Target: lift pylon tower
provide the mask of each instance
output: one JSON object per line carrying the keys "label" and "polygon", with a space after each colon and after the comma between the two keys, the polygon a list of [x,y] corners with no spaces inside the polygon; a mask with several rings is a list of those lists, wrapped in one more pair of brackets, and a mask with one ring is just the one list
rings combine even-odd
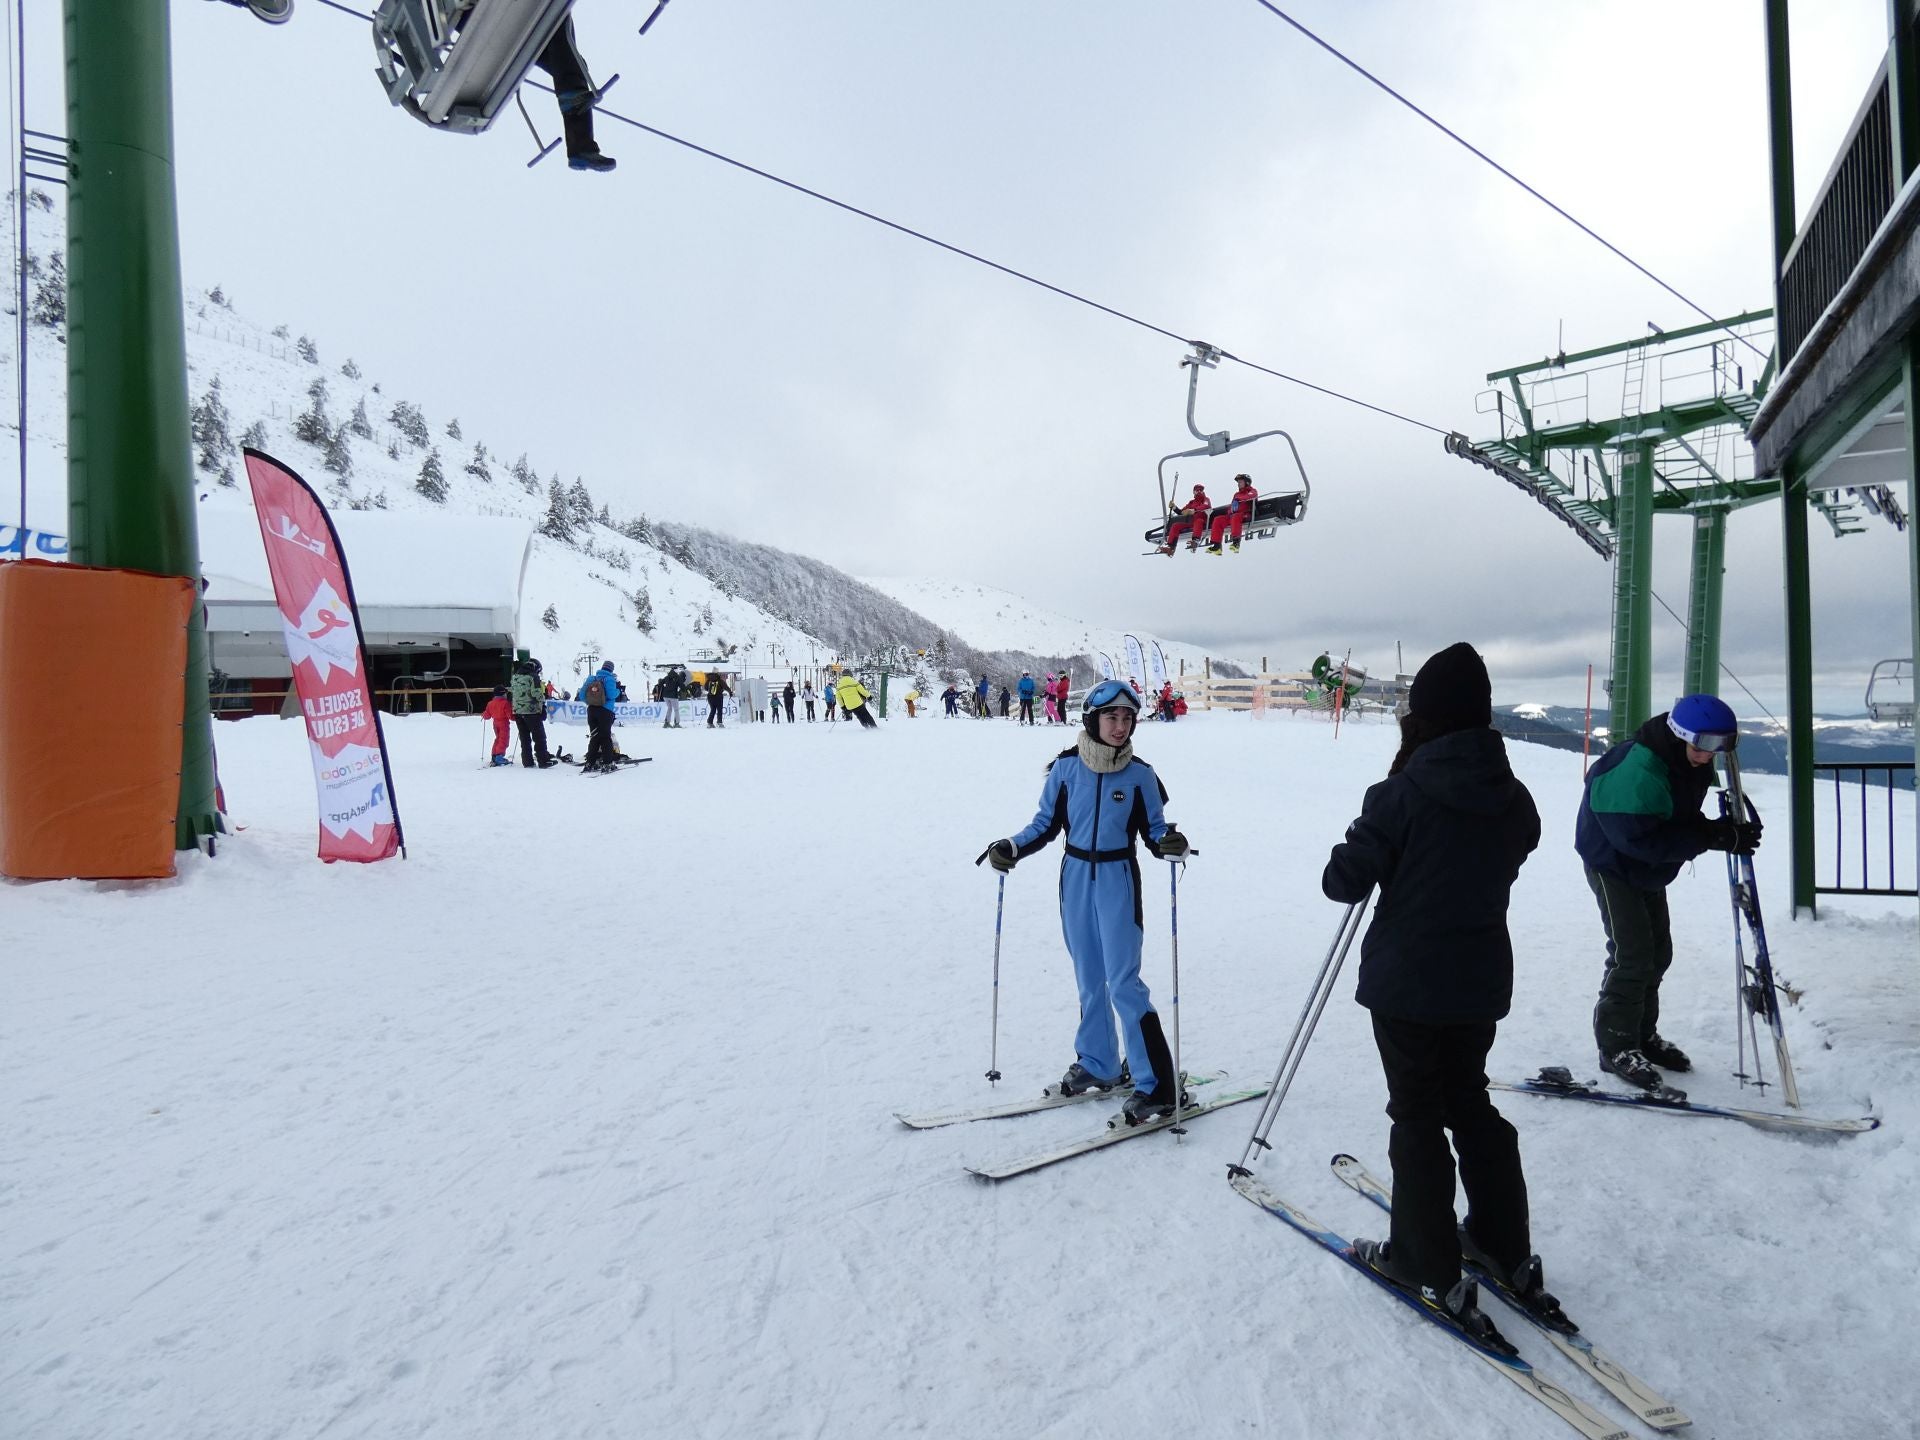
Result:
{"label": "lift pylon tower", "polygon": [[[1688,607],[1685,682],[1687,693],[1717,693],[1726,518],[1733,510],[1778,497],[1778,482],[1755,480],[1745,433],[1771,378],[1772,311],[1761,310],[1649,336],[1490,373],[1476,409],[1495,418],[1497,434],[1477,442],[1457,433],[1446,438],[1447,451],[1493,471],[1528,493],[1614,566],[1609,723],[1613,737],[1625,738],[1652,713],[1652,520],[1656,514],[1681,513],[1693,519],[1693,555]],[[1810,497],[1837,534],[1859,533],[1853,493],[1826,489]],[[1748,361],[1768,356],[1751,384]]]}

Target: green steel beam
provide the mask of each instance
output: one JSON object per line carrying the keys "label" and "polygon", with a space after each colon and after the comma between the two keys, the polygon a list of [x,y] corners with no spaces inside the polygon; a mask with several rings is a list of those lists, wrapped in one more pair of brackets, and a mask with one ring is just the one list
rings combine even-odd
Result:
{"label": "green steel beam", "polygon": [[1652,339],[1641,338],[1579,352],[1551,357],[1521,366],[1490,372],[1486,378],[1490,383],[1518,377],[1544,369],[1561,369],[1575,363],[1647,346],[1651,343],[1664,344],[1673,341],[1724,330],[1729,327],[1771,319],[1774,312],[1770,309],[1761,309],[1719,320],[1704,322],[1684,328],[1664,331]]}
{"label": "green steel beam", "polygon": [[1719,687],[1725,540],[1728,511],[1722,509],[1695,511],[1689,598],[1688,633],[1683,690],[1687,694],[1719,694]]}
{"label": "green steel beam", "polygon": [[[168,0],[64,0],[68,138],[68,410],[70,545],[75,562],[192,577],[198,583],[199,568],[172,153]],[[202,607],[195,605],[190,623],[176,846],[185,850],[218,828]]]}
{"label": "green steel beam", "polygon": [[1765,0],[1765,41],[1768,70],[1767,78],[1774,264],[1776,279],[1776,310],[1778,306],[1777,279],[1796,236],[1795,175],[1794,170],[1788,0]]}
{"label": "green steel beam", "polygon": [[1790,879],[1792,914],[1815,909],[1815,837],[1813,812],[1812,659],[1808,541],[1810,507],[1804,480],[1790,470],[1782,487],[1782,517],[1790,831]]}
{"label": "green steel beam", "polygon": [[1621,452],[1620,491],[1616,516],[1616,558],[1609,723],[1613,742],[1627,737],[1651,715],[1652,553],[1652,445],[1642,444]]}
{"label": "green steel beam", "polygon": [[[1920,356],[1920,333],[1910,332],[1907,340],[1903,382],[1903,396],[1906,409],[1906,435],[1909,497],[1920,496],[1920,407]],[[1920,521],[1910,515],[1906,529],[1909,564],[1909,599],[1910,655],[1920,656]],[[1916,855],[1920,855],[1920,806],[1916,806],[1916,817],[1914,837]],[[1920,726],[1915,726],[1915,748],[1916,774],[1920,776]]]}

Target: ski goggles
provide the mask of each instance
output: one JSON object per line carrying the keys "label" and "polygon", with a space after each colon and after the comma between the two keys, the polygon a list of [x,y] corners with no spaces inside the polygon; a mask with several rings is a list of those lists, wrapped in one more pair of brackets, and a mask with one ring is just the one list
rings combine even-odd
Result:
{"label": "ski goggles", "polygon": [[1691,731],[1669,719],[1668,727],[1673,734],[1694,749],[1707,753],[1717,754],[1734,752],[1737,748],[1738,732]]}
{"label": "ski goggles", "polygon": [[1086,697],[1084,707],[1085,713],[1093,713],[1103,709],[1120,706],[1137,715],[1140,708],[1139,698],[1125,682],[1110,680],[1101,683],[1093,688]]}

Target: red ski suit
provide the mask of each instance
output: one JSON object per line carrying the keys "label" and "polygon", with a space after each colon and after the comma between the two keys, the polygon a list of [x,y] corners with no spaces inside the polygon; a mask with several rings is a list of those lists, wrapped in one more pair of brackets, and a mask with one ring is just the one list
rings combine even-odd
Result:
{"label": "red ski suit", "polygon": [[496,759],[507,754],[509,726],[511,717],[511,705],[507,696],[494,696],[482,710],[482,718],[492,721],[494,729],[494,741],[492,754]]}
{"label": "red ski suit", "polygon": [[1166,553],[1172,553],[1182,533],[1189,533],[1189,547],[1197,545],[1201,534],[1205,528],[1212,506],[1203,489],[1196,486],[1191,501],[1183,507],[1169,525],[1164,546]]}
{"label": "red ski suit", "polygon": [[1244,524],[1252,516],[1259,492],[1248,482],[1240,486],[1234,493],[1227,513],[1215,519],[1212,524],[1210,543],[1216,549],[1221,546],[1224,533],[1231,527],[1231,542],[1236,548],[1240,545]]}

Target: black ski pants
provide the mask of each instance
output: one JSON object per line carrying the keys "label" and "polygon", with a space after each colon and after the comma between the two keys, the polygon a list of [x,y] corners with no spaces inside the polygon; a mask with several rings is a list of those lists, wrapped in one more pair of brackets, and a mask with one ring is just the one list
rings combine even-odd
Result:
{"label": "black ski pants", "polygon": [[1666,890],[1641,890],[1616,877],[1586,867],[1586,879],[1598,902],[1606,937],[1607,959],[1593,1018],[1596,1045],[1606,1057],[1638,1047],[1655,1035],[1659,1016],[1659,986],[1674,957]]}
{"label": "black ski pants", "polygon": [[815,700],[807,700],[805,703],[806,715],[807,720],[811,723],[815,722],[817,718],[816,713]]}
{"label": "black ski pants", "polygon": [[1476,1244],[1511,1273],[1531,1254],[1527,1193],[1515,1131],[1494,1106],[1488,1094],[1485,1061],[1497,1031],[1494,1022],[1434,1026],[1375,1014],[1371,1023],[1388,1084],[1393,1195],[1390,1254],[1394,1271],[1404,1282],[1445,1293],[1460,1277],[1460,1253],[1454,1209],[1455,1167],[1447,1136],[1450,1130],[1468,1203],[1467,1226]]}
{"label": "black ski pants", "polygon": [[1034,701],[1030,698],[1022,698],[1020,702],[1019,720],[1021,724],[1031,725],[1035,724],[1034,713]]}
{"label": "black ski pants", "polygon": [[589,705],[586,714],[589,736],[587,748],[583,762],[585,766],[609,765],[613,763],[612,731],[614,723],[614,713],[608,705]]}
{"label": "black ski pants", "polygon": [[[787,722],[794,723],[795,719],[795,698],[788,696],[783,699]],[[812,718],[810,713],[808,718]]]}
{"label": "black ski pants", "polygon": [[709,705],[709,712],[706,724],[709,728],[724,728],[724,695],[710,693],[708,697]]}
{"label": "black ski pants", "polygon": [[598,153],[593,127],[593,113],[590,101],[592,86],[576,43],[572,19],[569,15],[533,63],[552,78],[562,117],[568,157]]}
{"label": "black ski pants", "polygon": [[513,718],[519,741],[522,766],[533,768],[536,764],[546,766],[550,760],[543,713],[528,714],[515,714]]}
{"label": "black ski pants", "polygon": [[863,728],[877,728],[877,724],[866,704],[862,703],[845,712],[847,716],[857,720]]}

